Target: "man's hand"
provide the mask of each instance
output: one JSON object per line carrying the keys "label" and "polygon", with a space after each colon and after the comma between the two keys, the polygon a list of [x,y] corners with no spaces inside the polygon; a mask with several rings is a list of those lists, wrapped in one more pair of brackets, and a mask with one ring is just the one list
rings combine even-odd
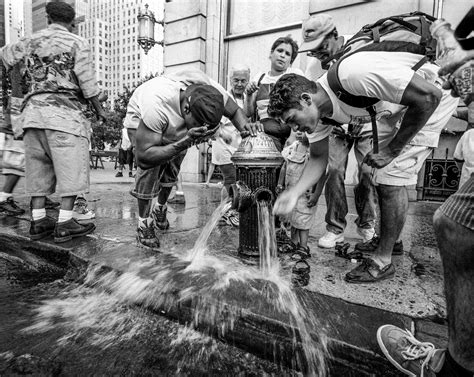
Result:
{"label": "man's hand", "polygon": [[367,165],[378,169],[386,166],[395,159],[398,155],[390,150],[389,148],[384,148],[377,153],[369,152],[364,158],[363,163],[366,163]]}
{"label": "man's hand", "polygon": [[308,208],[312,208],[313,207],[317,204],[319,196],[318,195],[310,194],[308,199],[307,206]]}
{"label": "man's hand", "polygon": [[206,126],[202,126],[200,127],[190,128],[192,129],[188,130],[187,135],[189,137],[194,141],[196,141],[204,137],[207,131],[207,127]]}
{"label": "man's hand", "polygon": [[346,133],[344,129],[343,129],[341,125],[336,125],[338,126],[334,126],[332,130],[332,134],[336,137],[338,137],[342,139],[345,139],[346,137]]}
{"label": "man's hand", "polygon": [[97,119],[99,122],[103,122],[103,123],[107,122],[109,114],[104,111],[101,111],[97,113]]}
{"label": "man's hand", "polygon": [[252,136],[253,137],[257,135],[257,132],[264,132],[263,125],[258,121],[254,123],[252,122],[248,122],[244,125],[244,129],[240,133],[241,137],[244,138],[248,136]]}
{"label": "man's hand", "polygon": [[259,89],[259,87],[255,81],[251,81],[247,86],[245,90],[245,94],[247,95],[251,95]]}
{"label": "man's hand", "polygon": [[292,190],[287,190],[280,194],[277,199],[274,205],[273,212],[274,215],[286,215],[290,213],[296,205],[298,198],[298,196],[293,193]]}

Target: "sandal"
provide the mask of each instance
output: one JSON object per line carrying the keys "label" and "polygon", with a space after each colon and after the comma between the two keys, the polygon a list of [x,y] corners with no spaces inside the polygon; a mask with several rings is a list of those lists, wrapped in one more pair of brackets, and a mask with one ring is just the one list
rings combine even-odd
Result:
{"label": "sandal", "polygon": [[336,245],[335,249],[336,249],[335,255],[349,260],[354,259],[358,260],[362,260],[363,256],[362,252],[358,251],[348,252],[350,245],[349,243],[345,243],[341,245]]}
{"label": "sandal", "polygon": [[300,245],[299,245],[291,256],[291,259],[294,261],[303,261],[311,256],[309,247],[304,247]]}
{"label": "sandal", "polygon": [[295,264],[292,269],[292,274],[291,279],[293,286],[299,286],[299,287],[308,285],[310,276],[310,267],[307,261],[303,259],[295,263]]}

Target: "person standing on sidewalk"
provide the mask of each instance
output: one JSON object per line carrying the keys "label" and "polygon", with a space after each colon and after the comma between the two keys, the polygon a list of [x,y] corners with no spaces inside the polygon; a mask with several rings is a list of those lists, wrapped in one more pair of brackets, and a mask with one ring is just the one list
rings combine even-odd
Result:
{"label": "person standing on sidewalk", "polygon": [[[30,230],[30,238],[37,240],[46,237],[53,233],[55,242],[63,242],[92,232],[95,228],[95,224],[80,224],[71,216],[76,195],[89,191],[89,156],[88,149],[91,123],[86,116],[87,100],[91,102],[99,118],[105,119],[105,114],[98,99],[99,89],[95,77],[89,46],[86,40],[72,33],[74,26],[75,12],[71,6],[62,2],[51,2],[46,4],[46,12],[48,20],[48,28],[12,44],[7,45],[0,50],[0,56],[6,66],[12,66],[23,61],[27,79],[28,91],[23,101],[20,117],[24,133],[26,168],[26,190],[32,197],[32,220]],[[56,191],[61,197],[61,206],[58,220],[46,216],[45,203],[46,196]]]}
{"label": "person standing on sidewalk", "polygon": [[[255,134],[241,110],[222,87],[199,70],[189,70],[172,75],[156,77],[144,83],[137,88],[130,99],[124,124],[127,128],[131,140],[135,140],[138,168],[134,184],[130,192],[138,200],[139,218],[137,233],[137,240],[140,246],[155,249],[161,245],[154,229],[165,230],[169,228],[166,203],[172,188],[176,183],[181,164],[188,148],[205,140],[213,135],[217,130],[223,115],[227,116],[242,134]],[[151,210],[151,201],[157,196],[157,205]]]}
{"label": "person standing on sidewalk", "polygon": [[[409,203],[406,186],[417,183],[418,173],[424,161],[438,144],[440,134],[455,110],[458,102],[449,92],[441,89],[442,80],[437,77],[438,66],[426,61],[416,72],[411,68],[420,61],[420,55],[407,52],[383,51],[357,51],[340,62],[338,71],[339,79],[351,88],[352,94],[377,99],[374,110],[378,123],[380,149],[378,153],[368,152],[363,161],[374,168],[381,214],[381,230],[380,243],[371,258],[367,258],[359,265],[345,275],[346,283],[370,283],[393,277],[395,273],[392,257],[393,248],[405,222]],[[282,193],[277,199],[274,206],[274,214],[287,214],[294,208],[297,198],[320,179],[327,167],[329,139],[332,127],[318,121],[322,117],[328,117],[340,123],[347,123],[358,118],[361,124],[371,120],[366,110],[350,106],[341,100],[331,88],[326,74],[315,82],[294,74],[287,74],[278,81],[270,95],[269,113],[280,118],[295,130],[306,131],[310,144],[310,157],[301,178],[293,188]]]}
{"label": "person standing on sidewalk", "polygon": [[129,177],[133,177],[133,171],[132,173],[134,161],[133,147],[129,139],[127,129],[123,127],[122,131],[122,135],[118,152],[118,171],[115,177],[123,177],[123,170],[125,165],[129,165]]}
{"label": "person standing on sidewalk", "polygon": [[[325,186],[325,195],[327,206],[327,211],[325,219],[327,232],[318,241],[318,245],[323,248],[334,248],[338,242],[344,242],[344,231],[347,225],[346,217],[348,213],[348,207],[344,182],[348,163],[348,155],[353,147],[358,167],[358,183],[354,188],[355,205],[358,216],[355,222],[357,226],[357,231],[364,242],[371,240],[375,234],[374,230],[376,213],[376,194],[371,175],[372,169],[362,161],[365,155],[372,150],[372,132],[370,123],[366,124],[347,124],[335,126],[329,138],[329,156]],[[327,70],[342,54],[345,43],[353,36],[347,35],[339,35],[336,27],[330,15],[322,13],[312,16],[302,23],[303,42],[299,49],[299,53],[306,52],[309,57],[313,57],[320,61],[323,70]],[[314,65],[310,60],[305,76],[317,79]],[[323,185],[325,181],[320,181],[318,185]]]}
{"label": "person standing on sidewalk", "polygon": [[[438,208],[433,217],[433,225],[442,261],[447,309],[448,329],[448,341],[447,348],[436,348],[433,343],[419,341],[411,332],[392,325],[382,325],[377,332],[377,341],[384,354],[397,369],[409,376],[442,377],[474,377],[474,228],[474,174],[471,174],[467,181]],[[474,8],[473,6],[458,26],[455,33],[458,41],[467,53],[462,58],[458,57],[442,68],[438,74],[443,77],[450,75],[449,81],[444,82],[443,87],[447,89],[451,88],[455,95],[461,95],[466,105],[471,104],[471,117],[465,114],[471,127],[474,122],[472,108],[474,96],[474,38],[471,33],[474,29]],[[461,93],[451,84],[452,80],[462,82]]]}

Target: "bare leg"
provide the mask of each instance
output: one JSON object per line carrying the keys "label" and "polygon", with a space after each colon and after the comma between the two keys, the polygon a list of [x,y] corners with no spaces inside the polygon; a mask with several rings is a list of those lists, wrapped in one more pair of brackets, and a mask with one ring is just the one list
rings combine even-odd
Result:
{"label": "bare leg", "polygon": [[145,218],[149,217],[150,213],[150,208],[151,200],[145,199],[138,199],[138,203],[139,217],[144,218]]}
{"label": "bare leg", "polygon": [[[76,197],[76,195],[72,195],[74,196],[70,196],[62,197],[61,200],[61,207],[59,207],[63,210],[72,211]],[[33,208],[35,208],[34,206]]]}
{"label": "bare leg", "polygon": [[161,187],[161,188],[158,195],[158,201],[157,201],[159,205],[165,205],[167,201],[172,190],[172,187]]}
{"label": "bare leg", "polygon": [[298,245],[299,241],[300,241],[299,236],[298,229],[297,229],[292,226],[291,229],[291,238],[292,242],[296,245]]}
{"label": "bare leg", "polygon": [[391,263],[391,257],[393,248],[402,230],[406,220],[406,216],[408,208],[408,194],[405,186],[400,186],[378,185],[377,189],[379,200],[381,216],[380,223],[380,241],[372,259],[381,266],[383,267]]}
{"label": "bare leg", "polygon": [[45,196],[35,196],[31,198],[32,205],[32,209],[41,209],[45,208]]}
{"label": "bare leg", "polygon": [[305,230],[301,229],[299,230],[300,246],[307,248],[308,244],[309,230]]}
{"label": "bare leg", "polygon": [[474,372],[474,358],[473,354],[474,344],[474,294],[474,231],[458,224],[444,215],[441,211],[437,210],[433,219],[435,232],[443,264],[449,331],[448,350],[454,360],[463,367]]}
{"label": "bare leg", "polygon": [[209,169],[208,176],[206,181],[206,185],[209,185],[210,181],[211,178],[214,172],[215,168],[215,164],[211,163],[209,167]]}
{"label": "bare leg", "polygon": [[20,176],[12,174],[5,174],[5,180],[3,188],[3,192],[8,193],[12,193],[14,189],[20,178]]}

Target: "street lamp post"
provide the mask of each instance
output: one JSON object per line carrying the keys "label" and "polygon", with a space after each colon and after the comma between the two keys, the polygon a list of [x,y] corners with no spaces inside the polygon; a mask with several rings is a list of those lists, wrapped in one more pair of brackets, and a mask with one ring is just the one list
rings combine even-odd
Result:
{"label": "street lamp post", "polygon": [[154,29],[155,23],[159,24],[164,25],[163,20],[159,21],[156,20],[153,12],[148,10],[148,4],[145,4],[145,10],[144,14],[140,9],[137,16],[138,22],[138,36],[137,41],[139,45],[143,48],[146,54],[156,44],[164,45],[164,41],[155,41],[154,36]]}

